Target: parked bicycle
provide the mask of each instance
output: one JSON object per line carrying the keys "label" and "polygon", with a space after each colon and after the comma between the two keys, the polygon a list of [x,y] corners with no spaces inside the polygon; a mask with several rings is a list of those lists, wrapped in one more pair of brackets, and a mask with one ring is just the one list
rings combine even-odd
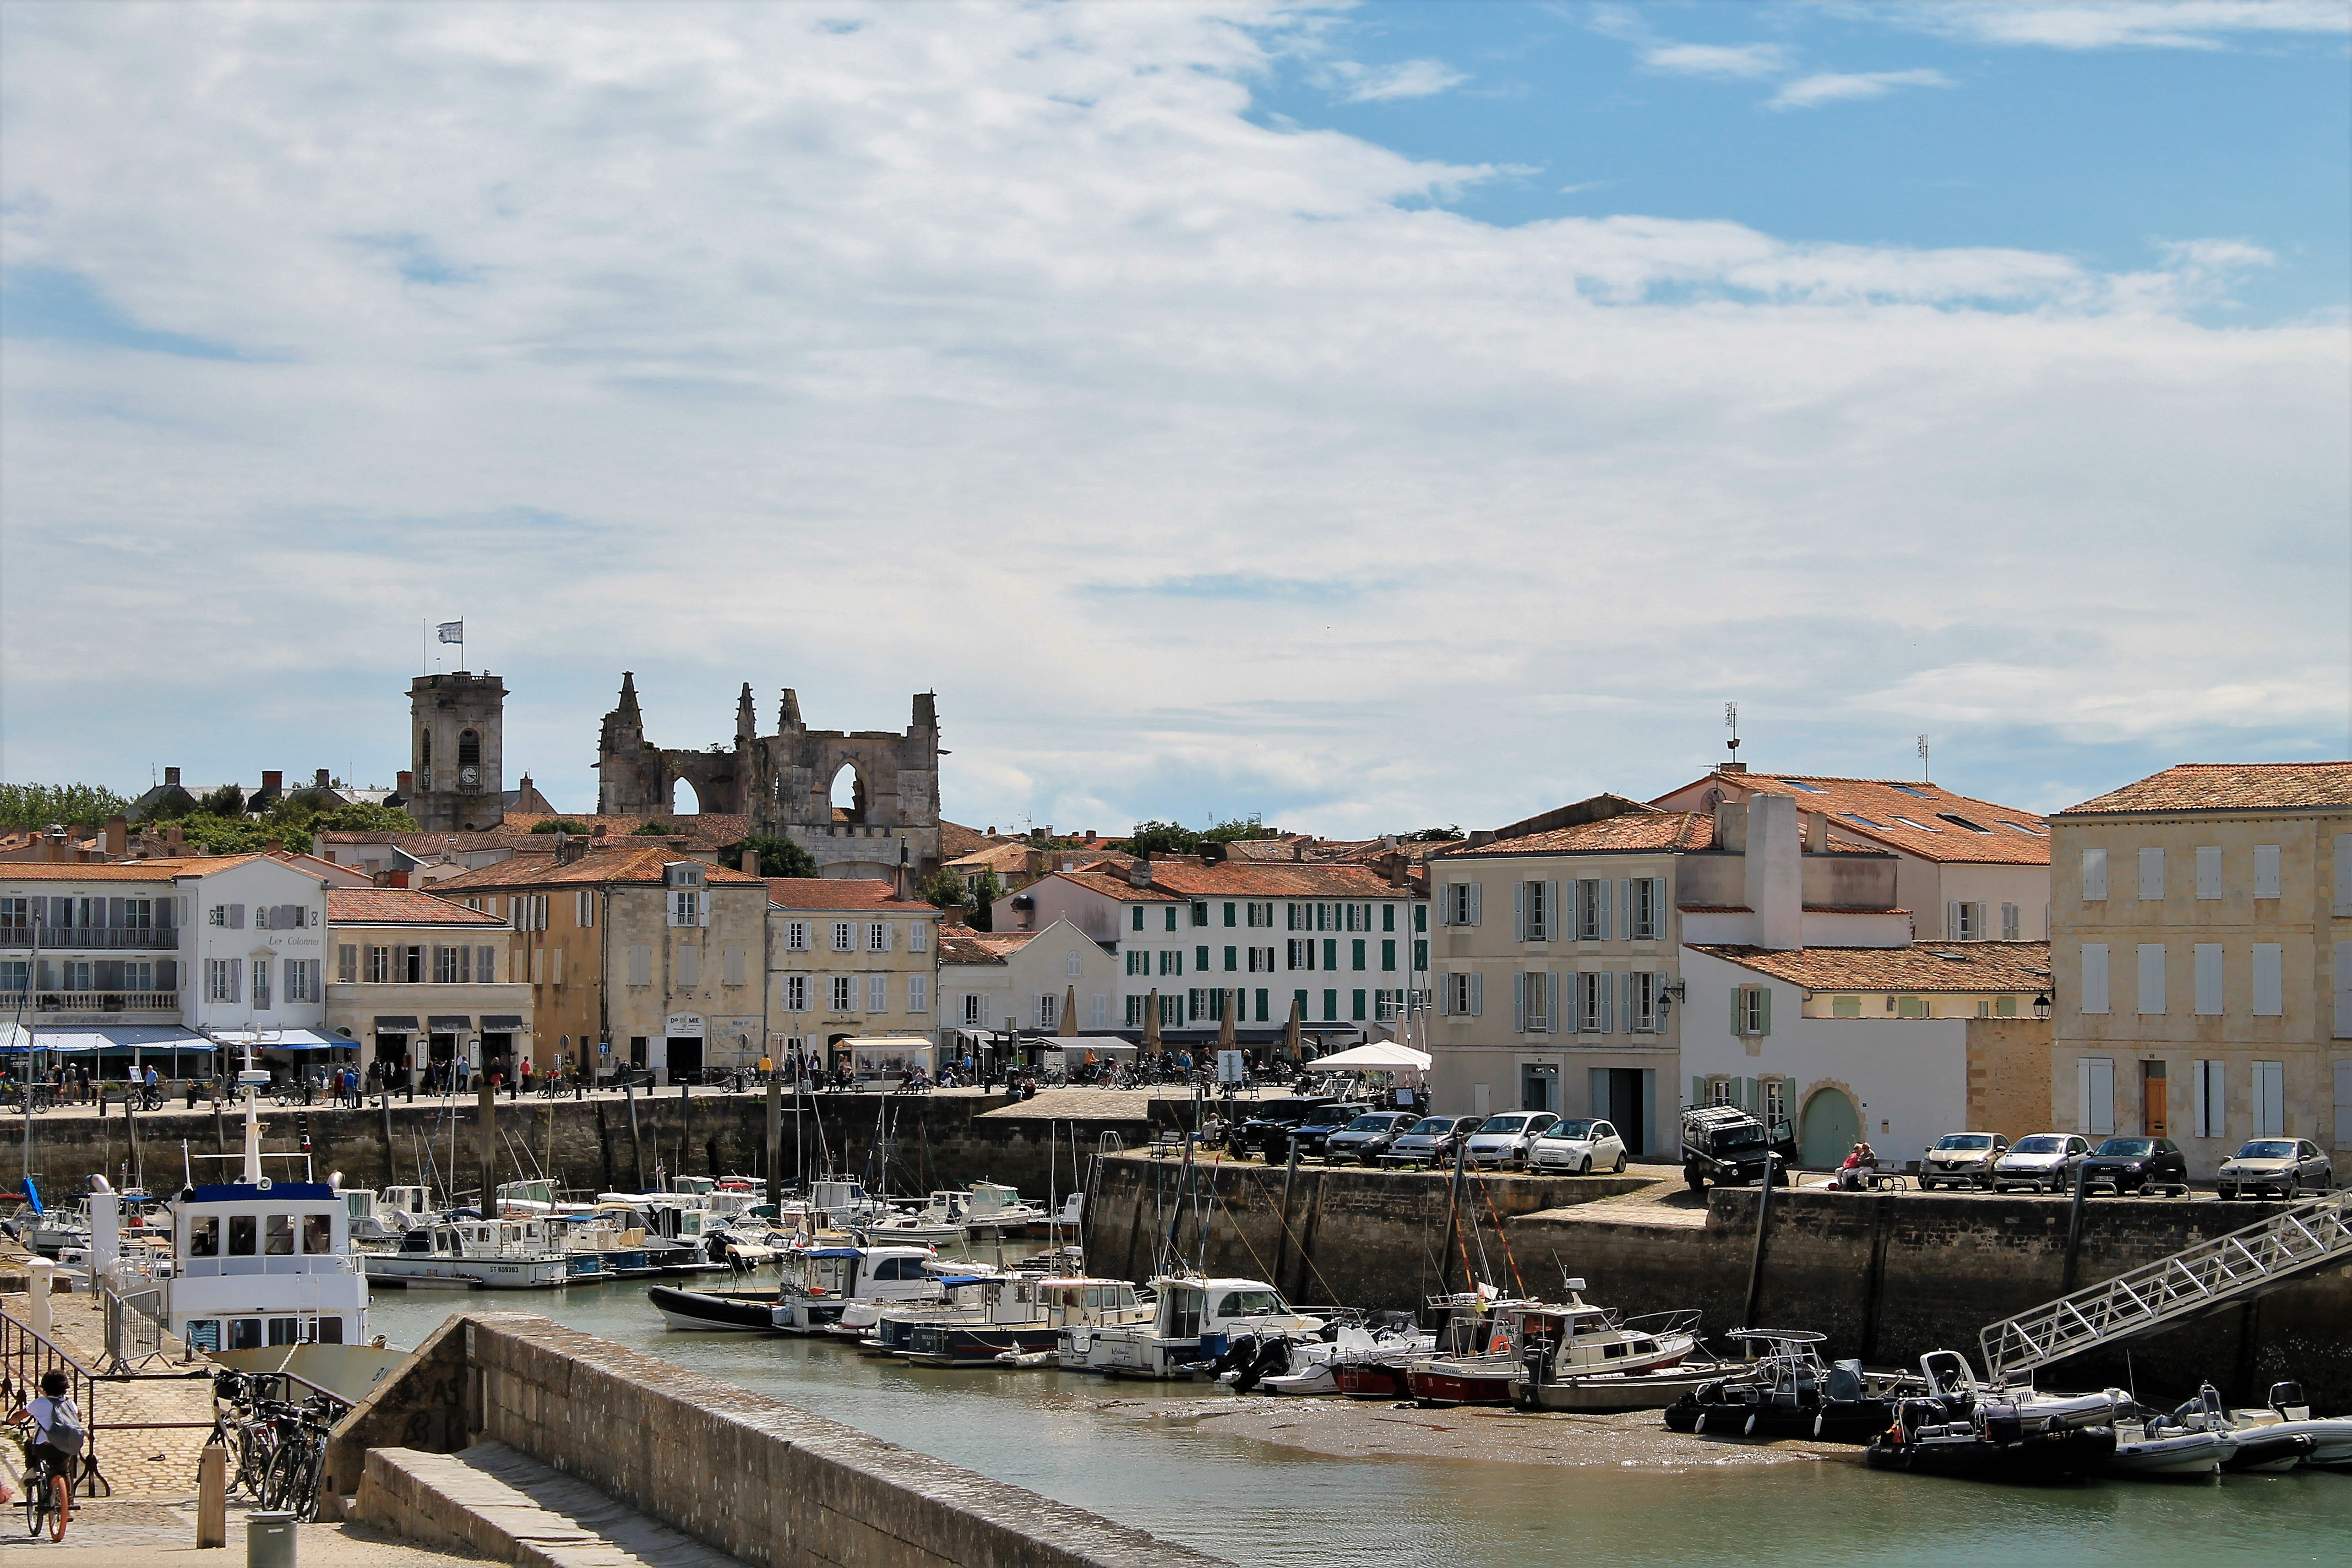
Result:
{"label": "parked bicycle", "polygon": [[301,1522],[316,1518],[329,1432],[333,1421],[331,1401],[322,1394],[307,1398],[299,1406],[280,1405],[276,1408],[277,1445],[257,1497],[263,1509],[289,1510]]}

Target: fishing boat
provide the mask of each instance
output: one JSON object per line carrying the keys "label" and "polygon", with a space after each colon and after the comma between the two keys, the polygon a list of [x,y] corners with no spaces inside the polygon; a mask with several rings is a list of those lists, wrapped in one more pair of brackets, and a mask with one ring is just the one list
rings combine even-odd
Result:
{"label": "fishing boat", "polygon": [[910,1323],[902,1357],[910,1364],[932,1367],[992,1365],[1055,1350],[1064,1329],[1135,1323],[1147,1320],[1150,1308],[1139,1300],[1135,1287],[1126,1281],[1082,1277],[1033,1279],[1013,1274],[980,1282],[984,1310],[971,1316],[940,1315]]}
{"label": "fishing boat", "polygon": [[1410,1395],[1424,1405],[1507,1405],[1515,1402],[1514,1385],[1534,1373],[1537,1384],[1601,1373],[1634,1373],[1679,1365],[1696,1347],[1696,1312],[1660,1313],[1630,1323],[1621,1322],[1613,1311],[1582,1300],[1583,1279],[1568,1279],[1569,1302],[1514,1301],[1496,1305],[1484,1351],[1410,1363],[1405,1376]]}
{"label": "fishing boat", "polygon": [[1150,1318],[1138,1321],[1073,1324],[1060,1330],[1056,1345],[1058,1364],[1066,1370],[1088,1371],[1105,1375],[1160,1379],[1186,1379],[1211,1368],[1237,1335],[1270,1332],[1320,1334],[1325,1320],[1294,1311],[1272,1285],[1261,1280],[1163,1274],[1150,1281],[1154,1306]]}
{"label": "fishing boat", "polygon": [[1929,1392],[1927,1384],[1906,1374],[1868,1373],[1857,1360],[1825,1363],[1817,1350],[1826,1336],[1809,1331],[1740,1328],[1728,1337],[1748,1346],[1751,1358],[1735,1370],[1677,1395],[1664,1410],[1664,1425],[1673,1431],[1705,1435],[1809,1438],[1851,1444],[1865,1444],[1892,1424],[1895,1397]]}
{"label": "fishing boat", "polygon": [[1437,1355],[1474,1353],[1487,1342],[1488,1315],[1496,1299],[1489,1293],[1468,1291],[1427,1298],[1424,1310],[1436,1321],[1434,1329],[1422,1329],[1410,1313],[1381,1314],[1371,1320],[1376,1330],[1384,1330],[1376,1347],[1335,1358],[1331,1372],[1337,1392],[1349,1398],[1398,1401],[1410,1396],[1407,1377],[1411,1364]]}

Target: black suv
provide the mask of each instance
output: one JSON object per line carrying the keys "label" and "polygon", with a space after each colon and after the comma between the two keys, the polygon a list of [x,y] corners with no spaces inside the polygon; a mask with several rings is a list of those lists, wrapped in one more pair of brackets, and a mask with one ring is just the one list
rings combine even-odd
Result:
{"label": "black suv", "polygon": [[1287,1141],[1292,1131],[1312,1120],[1326,1108],[1339,1102],[1332,1097],[1272,1099],[1260,1101],[1249,1108],[1249,1116],[1230,1132],[1227,1142],[1228,1152],[1238,1158],[1255,1153],[1269,1163],[1280,1163],[1287,1157]]}
{"label": "black suv", "polygon": [[[1328,1141],[1332,1134],[1347,1128],[1359,1117],[1370,1112],[1373,1108],[1365,1102],[1343,1101],[1323,1107],[1304,1120],[1292,1132],[1301,1161],[1328,1157]],[[1269,1146],[1267,1155],[1269,1161],[1287,1158],[1287,1145],[1286,1142]]]}
{"label": "black suv", "polygon": [[2174,1186],[2185,1191],[2188,1182],[2185,1155],[2168,1137],[2117,1136],[2105,1140],[2083,1164],[2083,1181],[2086,1194],[2110,1183],[2118,1195],[2154,1187]]}

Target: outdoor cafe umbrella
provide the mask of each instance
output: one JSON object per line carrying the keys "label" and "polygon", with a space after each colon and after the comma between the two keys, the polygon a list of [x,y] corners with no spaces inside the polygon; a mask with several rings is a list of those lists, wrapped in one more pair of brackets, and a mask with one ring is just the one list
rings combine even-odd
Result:
{"label": "outdoor cafe umbrella", "polygon": [[1064,1037],[1076,1036],[1077,1028],[1075,985],[1066,988],[1057,1033]]}
{"label": "outdoor cafe umbrella", "polygon": [[1302,1038],[1303,1004],[1295,996],[1291,1012],[1285,1027],[1283,1041],[1286,1058],[1294,1062],[1300,1060],[1302,1050]]}
{"label": "outdoor cafe umbrella", "polygon": [[1238,989],[1230,988],[1226,991],[1218,1037],[1218,1045],[1221,1051],[1235,1049],[1237,1044],[1236,1032]]}

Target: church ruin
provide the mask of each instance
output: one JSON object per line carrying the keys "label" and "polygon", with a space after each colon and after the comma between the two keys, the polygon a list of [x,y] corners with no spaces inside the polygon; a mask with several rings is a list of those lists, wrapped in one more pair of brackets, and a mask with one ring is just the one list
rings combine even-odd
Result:
{"label": "church ruin", "polygon": [[[625,672],[618,705],[604,718],[599,752],[599,814],[612,816],[669,817],[677,784],[688,784],[701,813],[740,815],[750,819],[750,833],[786,838],[806,848],[828,878],[894,878],[904,865],[916,878],[929,876],[940,863],[938,725],[933,694],[915,694],[911,723],[905,732],[808,730],[793,689],[783,689],[775,735],[758,736],[751,687],[745,682],[740,696],[734,745],[700,751],[660,749],[647,742],[632,672]],[[845,770],[853,776],[851,805],[838,808],[832,803],[836,783]]]}

